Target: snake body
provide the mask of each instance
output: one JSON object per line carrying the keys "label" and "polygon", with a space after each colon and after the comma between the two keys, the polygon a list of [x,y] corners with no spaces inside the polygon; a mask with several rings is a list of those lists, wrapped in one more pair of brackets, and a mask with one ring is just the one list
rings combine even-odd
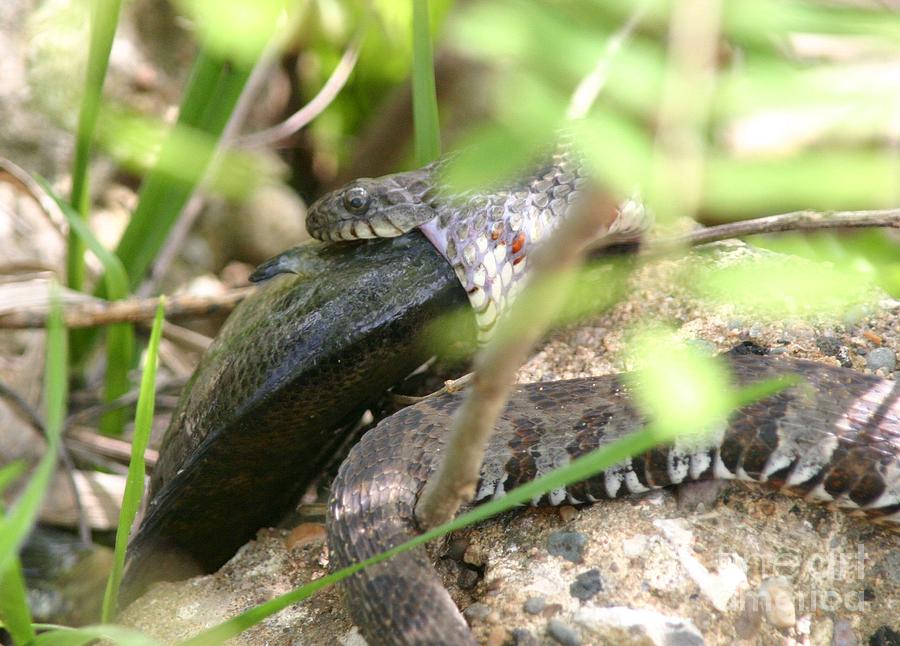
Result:
{"label": "snake body", "polygon": [[[801,384],[740,409],[706,439],[680,442],[637,456],[570,488],[552,491],[536,504],[585,503],[699,479],[743,479],[865,514],[875,522],[900,529],[900,388],[894,382],[804,361],[752,356],[730,356],[728,361],[735,383],[746,384],[784,374],[798,375]],[[536,172],[511,186],[485,194],[449,196],[439,188],[440,161],[421,170],[357,182],[324,197],[309,210],[309,230],[320,238],[334,240],[396,235],[418,226],[454,269],[474,309],[481,339],[485,339],[522,285],[526,256],[571,210],[586,182],[587,172],[565,146]],[[427,479],[435,468],[461,395],[443,395],[408,408],[380,423],[352,450],[333,485],[327,532],[336,567],[353,564],[400,544],[418,532],[412,510]],[[490,442],[482,468],[476,500],[494,497],[641,427],[645,423],[631,403],[625,378],[612,377],[525,385],[514,392]],[[465,621],[440,582],[424,551],[419,549],[357,573],[346,582],[350,611],[369,644],[473,644]],[[643,228],[648,220],[642,209],[624,209],[609,233],[627,235]]]}
{"label": "snake body", "polygon": [[[536,504],[587,503],[690,481],[716,478],[754,481],[780,490],[867,514],[873,521],[900,529],[900,386],[894,382],[807,361],[740,355],[727,358],[735,383],[747,384],[785,374],[797,375],[802,383],[736,411],[723,426],[704,439],[687,440],[632,458],[569,488],[551,491]],[[356,563],[410,539],[418,532],[413,511],[420,491],[436,466],[462,395],[453,393],[421,402],[390,417],[364,436],[343,464],[334,483],[327,526],[328,541],[336,568]],[[627,378],[603,377],[524,385],[515,390],[492,435],[483,464],[476,500],[492,498],[642,427],[644,421],[631,402]],[[444,588],[424,549],[420,548],[356,573],[345,583],[351,615],[370,645],[457,645],[474,643],[465,621]]]}

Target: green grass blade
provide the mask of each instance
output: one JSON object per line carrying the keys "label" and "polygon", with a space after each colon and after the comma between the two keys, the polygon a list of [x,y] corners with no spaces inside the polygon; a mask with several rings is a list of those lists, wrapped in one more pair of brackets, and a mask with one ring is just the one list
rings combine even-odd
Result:
{"label": "green grass blade", "polygon": [[68,386],[67,377],[67,342],[57,289],[54,285],[52,294],[50,313],[48,318],[45,378],[45,393],[46,413],[45,418],[47,447],[23,492],[0,523],[0,572],[6,573],[10,570],[20,547],[25,540],[35,521],[58,460],[58,451],[63,423],[65,418]]}
{"label": "green grass blade", "polygon": [[32,626],[32,619],[27,600],[25,583],[19,558],[14,558],[5,572],[0,573],[0,618],[11,636],[15,644],[27,644],[36,637],[35,632]]}
{"label": "green grass blade", "polygon": [[0,468],[0,494],[17,478],[24,473],[26,465],[25,460],[17,460],[1,467]]}
{"label": "green grass blade", "polygon": [[160,642],[138,631],[114,625],[91,625],[77,628],[64,628],[60,627],[41,634],[33,641],[32,646],[80,646],[100,640],[104,643],[112,642],[121,646],[159,646]]}
{"label": "green grass blade", "polygon": [[[116,254],[124,264],[132,289],[139,284],[167,238],[170,231],[198,182],[175,181],[166,173],[160,170],[167,167],[170,156],[179,154],[177,143],[166,141],[159,152],[159,162],[146,177],[140,191],[138,205],[116,249]],[[178,124],[192,127],[218,141],[251,72],[250,67],[234,67],[224,60],[218,59],[206,52],[201,52],[195,65],[195,71],[185,94]],[[200,151],[192,161],[198,177],[202,177],[202,170],[207,168],[213,156],[213,148]]]}
{"label": "green grass blade", "polygon": [[[77,128],[72,182],[71,203],[82,218],[87,218],[89,207],[88,169],[94,131],[97,121],[105,77],[121,6],[120,0],[95,0],[91,4],[90,46],[87,67],[87,74]],[[85,247],[85,241],[73,230],[69,235],[69,245],[67,259],[67,269],[68,287],[82,291],[85,272],[83,258]]]}
{"label": "green grass blade", "polygon": [[[127,273],[121,261],[98,241],[85,222],[72,206],[61,200],[44,178],[36,176],[36,179],[57,204],[67,219],[72,232],[97,256],[105,270],[104,279],[108,296],[113,300],[126,298],[129,293]],[[107,330],[107,369],[104,386],[104,401],[109,402],[128,392],[130,385],[128,375],[134,356],[134,333],[132,325],[124,323],[109,326]],[[103,433],[113,435],[120,435],[124,426],[126,409],[108,412],[101,418],[100,428]]]}
{"label": "green grass blade", "polygon": [[102,622],[109,622],[113,617],[124,565],[128,538],[144,492],[145,464],[144,455],[152,428],[155,398],[155,386],[158,352],[164,318],[164,299],[161,298],[156,313],[146,354],[146,362],[142,376],[136,415],[131,455],[116,537],[113,567],[107,582],[102,609]]}
{"label": "green grass blade", "polygon": [[422,166],[436,159],[440,154],[440,127],[434,75],[433,53],[429,17],[428,0],[413,0],[413,19],[412,23],[413,51],[412,82],[413,94],[413,109],[415,136],[415,161],[417,166]]}

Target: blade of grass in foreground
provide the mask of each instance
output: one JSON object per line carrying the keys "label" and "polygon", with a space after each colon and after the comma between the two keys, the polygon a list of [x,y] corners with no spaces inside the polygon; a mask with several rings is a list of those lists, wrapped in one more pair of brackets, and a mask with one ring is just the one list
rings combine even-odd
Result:
{"label": "blade of grass in foreground", "polygon": [[417,166],[423,166],[436,159],[440,154],[440,140],[439,119],[434,75],[433,52],[431,39],[428,4],[428,0],[413,0],[413,94],[413,107],[415,138],[415,161]]}
{"label": "blade of grass in foreground", "polygon": [[[72,206],[60,199],[46,180],[38,175],[34,177],[44,190],[57,204],[67,219],[72,232],[84,243],[100,261],[105,270],[104,277],[106,292],[111,300],[125,299],[129,294],[127,274],[120,260],[102,245]],[[104,401],[111,402],[127,392],[130,386],[128,375],[134,356],[134,333],[132,325],[127,323],[107,325],[107,339],[106,350],[107,362],[104,389]],[[101,418],[100,429],[104,434],[121,435],[124,426],[126,409],[119,409],[107,413]]]}
{"label": "blade of grass in foreground", "polygon": [[[88,167],[94,132],[98,116],[104,82],[121,6],[120,0],[94,0],[91,5],[90,47],[87,68],[87,73],[77,129],[72,181],[71,204],[81,218],[86,218],[89,210]],[[72,229],[69,234],[69,244],[67,256],[67,269],[68,287],[79,291],[83,290],[84,274],[83,258],[85,247],[84,239]]]}
{"label": "blade of grass in foreground", "polygon": [[39,462],[23,492],[0,523],[0,572],[8,572],[19,549],[33,526],[58,460],[58,451],[67,402],[67,343],[57,288],[55,283],[52,288],[50,313],[48,318],[45,378],[45,391],[46,413],[45,419],[47,448]]}
{"label": "blade of grass in foreground", "polygon": [[[32,621],[25,590],[25,586],[19,559],[15,557],[5,573],[0,573],[0,618],[2,625],[11,635],[15,643],[25,644],[36,636],[31,626]],[[0,469],[0,494],[4,491],[9,485],[25,471],[25,461],[16,461]]]}
{"label": "blade of grass in foreground", "polygon": [[159,646],[160,642],[138,631],[114,625],[94,625],[72,628],[42,625],[38,624],[38,628],[51,628],[37,637],[29,646],[82,646],[100,640],[104,643],[110,642],[125,646]]}
{"label": "blade of grass in foreground", "polygon": [[144,492],[145,464],[144,455],[152,427],[155,399],[155,386],[158,352],[164,318],[164,299],[160,298],[156,313],[146,354],[146,358],[138,399],[131,456],[116,537],[113,567],[108,579],[103,602],[101,620],[106,623],[111,620],[114,614],[124,565],[128,538]]}
{"label": "blade of grass in foreground", "polygon": [[6,571],[0,574],[0,617],[3,621],[3,625],[10,634],[15,644],[29,644],[35,637],[35,632],[32,626],[32,619],[27,600],[25,584],[20,561],[17,556],[11,562]]}

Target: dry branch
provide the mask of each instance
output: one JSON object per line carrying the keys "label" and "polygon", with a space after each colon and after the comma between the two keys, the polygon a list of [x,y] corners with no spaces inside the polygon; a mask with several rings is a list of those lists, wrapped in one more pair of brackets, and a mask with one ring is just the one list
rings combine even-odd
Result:
{"label": "dry branch", "polygon": [[[148,321],[153,319],[159,301],[158,297],[143,299],[131,299],[111,302],[98,299],[66,305],[63,309],[64,324],[69,328],[79,328],[99,326],[115,323]],[[232,289],[224,293],[211,296],[177,295],[166,298],[165,319],[185,317],[203,317],[230,312],[234,307],[257,288],[252,286]],[[47,317],[47,307],[41,306],[28,309],[13,311],[0,315],[0,329],[40,328],[45,326]]]}

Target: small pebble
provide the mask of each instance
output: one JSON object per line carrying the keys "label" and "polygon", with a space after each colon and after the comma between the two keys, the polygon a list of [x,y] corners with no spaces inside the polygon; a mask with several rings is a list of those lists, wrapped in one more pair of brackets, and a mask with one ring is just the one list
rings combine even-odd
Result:
{"label": "small pebble", "polygon": [[324,542],[326,535],[325,526],[320,523],[301,523],[292,529],[286,538],[285,543],[288,550],[318,542]]}
{"label": "small pebble", "polygon": [[841,349],[842,345],[839,339],[833,336],[823,336],[825,335],[816,337],[815,341],[818,348],[824,355],[836,357]]}
{"label": "small pebble", "polygon": [[523,628],[517,628],[512,631],[512,641],[515,646],[538,646],[539,643],[536,637],[529,631]]}
{"label": "small pebble", "polygon": [[460,567],[459,574],[457,578],[457,582],[460,588],[466,590],[470,590],[476,586],[480,577],[479,573],[475,570],[464,567]]}
{"label": "small pebble", "polygon": [[485,646],[501,646],[507,642],[509,636],[507,630],[501,626],[495,626],[490,632],[485,642]]}
{"label": "small pebble", "polygon": [[571,505],[563,505],[558,508],[558,512],[561,520],[565,523],[567,523],[574,519],[578,513],[576,508]]}
{"label": "small pebble", "polygon": [[587,539],[584,534],[577,532],[571,532],[559,531],[550,535],[548,539],[548,552],[552,555],[561,557],[573,563],[582,563],[584,550],[587,543]]}
{"label": "small pebble", "polygon": [[895,631],[887,625],[883,625],[877,629],[870,637],[868,641],[869,646],[900,646],[900,633]]}
{"label": "small pebble", "polygon": [[792,589],[789,581],[784,577],[771,577],[764,580],[760,586],[759,593],[762,601],[766,619],[773,625],[779,628],[790,628],[796,623],[796,614]]}
{"label": "small pebble", "polygon": [[529,614],[538,614],[542,612],[546,605],[546,600],[542,597],[530,597],[523,603],[523,610]]}
{"label": "small pebble", "polygon": [[580,646],[581,642],[581,638],[575,630],[559,619],[551,619],[547,625],[547,631],[550,637],[564,646]]}
{"label": "small pebble", "polygon": [[871,350],[866,356],[866,360],[867,368],[873,371],[884,369],[888,372],[894,371],[897,363],[895,352],[889,348],[882,347]]}
{"label": "small pebble", "polygon": [[569,588],[571,596],[575,597],[583,601],[590,599],[598,593],[603,590],[604,586],[602,578],[598,569],[591,569],[577,576],[575,582],[572,583]]}
{"label": "small pebble", "polygon": [[464,610],[463,614],[469,622],[485,620],[491,612],[489,607],[485,604],[481,603],[473,603]]}
{"label": "small pebble", "polygon": [[859,646],[860,643],[850,623],[845,619],[839,619],[834,622],[832,637],[832,646]]}

